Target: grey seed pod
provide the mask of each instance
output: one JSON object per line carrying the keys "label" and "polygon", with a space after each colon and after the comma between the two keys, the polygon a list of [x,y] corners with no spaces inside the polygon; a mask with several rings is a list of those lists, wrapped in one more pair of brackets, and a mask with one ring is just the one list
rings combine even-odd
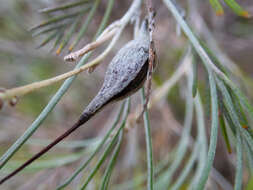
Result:
{"label": "grey seed pod", "polygon": [[149,44],[148,23],[146,19],[143,22],[137,38],[129,42],[123,47],[119,51],[112,60],[108,67],[105,77],[104,82],[100,90],[84,111],[83,114],[93,114],[97,112],[101,108],[105,105],[112,101],[116,100],[121,99],[130,95],[137,91],[142,85],[145,80],[148,68]]}
{"label": "grey seed pod", "polygon": [[35,155],[14,171],[2,179],[0,180],[0,184],[4,183],[7,180],[22,170],[27,166],[44,154],[78,128],[86,122],[106,105],[111,102],[117,100],[121,99],[132,94],[138,90],[142,85],[146,78],[148,67],[149,47],[149,43],[148,22],[146,18],[142,24],[141,28],[137,37],[133,40],[128,43],[122,48],[119,51],[112,60],[108,67],[102,87],[98,93],[86,108],[82,114],[79,119],[71,128],[61,135],[50,144]]}

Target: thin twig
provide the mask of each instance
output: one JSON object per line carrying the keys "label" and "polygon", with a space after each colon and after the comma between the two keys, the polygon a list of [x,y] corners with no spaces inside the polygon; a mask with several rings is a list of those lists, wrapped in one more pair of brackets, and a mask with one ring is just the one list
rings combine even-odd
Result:
{"label": "thin twig", "polygon": [[149,30],[149,38],[150,42],[149,51],[149,66],[148,73],[147,78],[148,76],[147,85],[146,95],[145,101],[146,99],[144,106],[144,111],[145,109],[146,111],[149,100],[151,90],[152,78],[153,69],[155,65],[155,59],[156,53],[153,36],[154,31],[155,27],[155,12],[153,7],[152,0],[146,0],[146,5],[148,10]]}
{"label": "thin twig", "polygon": [[[39,127],[62,97],[68,89],[72,83],[75,78],[76,77],[72,77],[67,80],[64,83],[47,105],[36,119],[31,125],[17,141],[1,156],[0,161],[0,170],[8,161],[20,148],[30,137]],[[121,18],[122,28],[119,32],[123,32],[122,31],[126,25],[127,25],[134,14],[140,7],[142,1],[140,0],[134,0],[131,5],[131,6],[127,11],[123,17]],[[77,64],[76,68],[78,68],[86,62],[91,53],[89,53],[81,59],[81,61]],[[108,18],[104,19],[103,19],[96,35],[97,36],[104,27],[105,23],[107,22]],[[114,42],[111,42],[109,45],[113,46],[113,43],[115,43],[120,35],[120,33],[118,33],[114,38]],[[3,94],[0,94],[0,100],[2,97]],[[108,46],[107,51],[109,50]]]}
{"label": "thin twig", "polygon": [[[191,51],[188,51],[183,59],[181,64],[170,78],[166,81],[164,83],[161,87],[158,88],[151,94],[150,99],[147,106],[147,109],[149,109],[154,105],[160,100],[167,95],[169,91],[182,77],[183,76],[189,71],[189,68],[191,64],[192,56],[192,55],[188,53]],[[144,109],[139,107],[134,113],[135,114],[131,114],[131,118],[129,118],[129,121],[132,123],[139,122],[144,112]]]}
{"label": "thin twig", "polygon": [[[143,115],[144,124],[145,132],[146,149],[147,161],[148,174],[147,179],[147,189],[149,190],[153,190],[154,188],[153,189],[154,184],[153,183],[154,179],[153,168],[153,161],[152,144],[151,129],[150,124],[149,115],[147,110],[146,109]],[[145,97],[144,88],[142,88],[142,98],[144,104],[146,102]]]}
{"label": "thin twig", "polygon": [[19,97],[34,91],[43,87],[45,87],[53,84],[78,74],[86,70],[99,64],[109,53],[112,49],[119,38],[123,30],[136,10],[137,9],[139,8],[141,0],[136,0],[133,4],[132,6],[126,14],[120,19],[119,24],[120,22],[120,27],[117,32],[114,36],[111,42],[104,51],[103,53],[93,60],[81,67],[57,76],[52,78],[32,83],[28,85],[23,86],[7,90],[3,93],[0,93],[0,98],[1,100],[5,100],[10,99],[14,97]]}
{"label": "thin twig", "polygon": [[146,92],[145,97],[145,102],[143,105],[142,111],[141,112],[137,118],[137,121],[140,121],[141,118],[144,113],[147,109],[148,104],[150,97],[152,81],[152,75],[155,65],[155,61],[156,54],[155,47],[154,43],[153,34],[155,27],[155,12],[153,7],[152,0],[146,0],[146,5],[148,12],[149,30],[149,39],[150,43],[149,48],[149,66],[147,75]]}
{"label": "thin twig", "polygon": [[[114,24],[113,26],[115,27],[111,28],[111,25],[99,36],[97,40],[88,44],[81,49],[72,53],[71,53],[64,57],[64,61],[68,61],[71,62],[75,61],[80,57],[84,55],[90,51],[98,47],[110,39],[116,34],[118,30],[120,25],[117,25],[113,23]],[[108,30],[109,28],[110,26],[110,30]]]}

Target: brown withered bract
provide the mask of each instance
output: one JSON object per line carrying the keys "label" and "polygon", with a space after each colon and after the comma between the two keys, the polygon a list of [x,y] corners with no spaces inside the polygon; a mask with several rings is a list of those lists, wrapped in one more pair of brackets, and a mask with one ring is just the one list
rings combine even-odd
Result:
{"label": "brown withered bract", "polygon": [[79,119],[71,128],[61,135],[54,141],[22,165],[17,169],[7,176],[0,181],[0,185],[19,172],[34,161],[45,153],[70,134],[86,122],[106,105],[111,102],[124,98],[132,94],[138,90],[142,85],[145,81],[148,69],[149,45],[148,21],[145,18],[136,38],[125,45],[119,51],[112,60],[108,67],[102,87],[94,98],[86,108],[82,114]]}

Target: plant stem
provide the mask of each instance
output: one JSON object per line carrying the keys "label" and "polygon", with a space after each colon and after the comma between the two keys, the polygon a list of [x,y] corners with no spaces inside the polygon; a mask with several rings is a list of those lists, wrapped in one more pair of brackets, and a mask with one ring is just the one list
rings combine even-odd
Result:
{"label": "plant stem", "polygon": [[[150,123],[149,116],[147,110],[144,113],[143,117],[144,121],[145,133],[146,144],[147,152],[147,157],[148,175],[148,182],[147,187],[148,185],[148,190],[153,190],[153,162],[152,145],[152,141],[150,127]],[[142,88],[142,96],[143,104],[144,104],[146,100],[145,99],[145,95],[144,88]]]}

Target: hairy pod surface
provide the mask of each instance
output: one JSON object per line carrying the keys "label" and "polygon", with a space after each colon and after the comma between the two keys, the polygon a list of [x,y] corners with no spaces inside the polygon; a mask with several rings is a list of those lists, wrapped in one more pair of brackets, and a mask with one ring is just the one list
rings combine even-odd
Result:
{"label": "hairy pod surface", "polygon": [[109,65],[105,75],[104,82],[99,92],[87,107],[84,112],[93,114],[105,105],[110,102],[116,100],[121,99],[132,94],[138,90],[141,86],[145,80],[148,68],[149,47],[149,43],[148,24],[146,19],[142,24],[142,26],[136,39],[129,42],[119,50]]}

